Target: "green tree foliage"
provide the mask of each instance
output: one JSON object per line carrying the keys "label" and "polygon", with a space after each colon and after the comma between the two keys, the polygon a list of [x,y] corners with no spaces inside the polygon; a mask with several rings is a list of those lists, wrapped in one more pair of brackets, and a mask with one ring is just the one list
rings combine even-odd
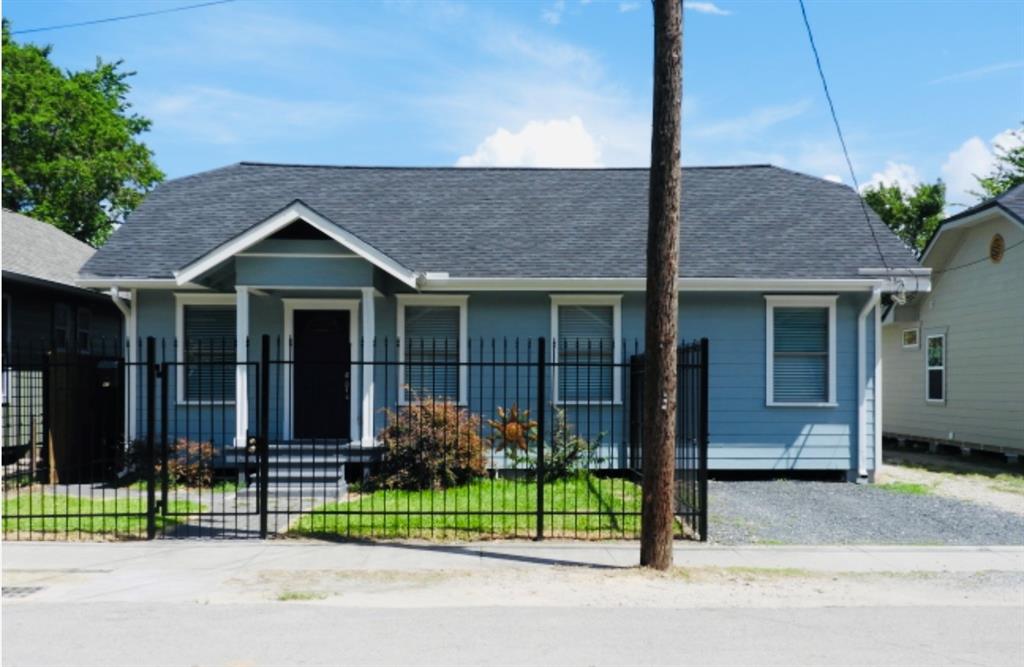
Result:
{"label": "green tree foliage", "polygon": [[121,70],[122,61],[106,63],[98,59],[95,69],[64,73],[48,59],[52,48],[16,43],[11,37],[8,21],[4,20],[2,31],[2,203],[8,209],[24,212],[54,225],[77,238],[97,246],[104,242],[116,224],[139,205],[145,193],[163,179],[163,173],[154,165],[152,151],[136,137],[150,128],[151,121],[130,111],[128,78],[135,73]]}
{"label": "green tree foliage", "polygon": [[992,173],[985,177],[975,176],[981,188],[980,192],[973,193],[984,199],[995,197],[1024,182],[1024,122],[1022,128],[1012,133],[1016,141],[1016,146],[1009,148],[1002,146],[996,146],[996,164]]}
{"label": "green tree foliage", "polygon": [[865,188],[864,199],[886,224],[910,247],[918,253],[922,251],[943,217],[943,210],[945,206],[945,184],[940,180],[933,184],[925,183],[916,184],[912,192],[905,192],[896,184],[890,185],[882,184]]}

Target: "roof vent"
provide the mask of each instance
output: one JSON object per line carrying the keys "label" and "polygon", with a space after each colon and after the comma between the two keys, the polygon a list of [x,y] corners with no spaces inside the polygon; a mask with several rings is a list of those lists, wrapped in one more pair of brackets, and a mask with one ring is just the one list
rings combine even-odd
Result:
{"label": "roof vent", "polygon": [[1000,262],[1003,258],[1005,251],[1005,239],[999,234],[995,234],[990,241],[989,252],[990,259],[994,263]]}

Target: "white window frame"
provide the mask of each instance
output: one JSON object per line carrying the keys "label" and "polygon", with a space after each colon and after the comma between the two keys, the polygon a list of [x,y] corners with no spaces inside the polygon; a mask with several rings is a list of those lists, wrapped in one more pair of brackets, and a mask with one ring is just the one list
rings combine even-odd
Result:
{"label": "white window frame", "polygon": [[[946,397],[947,385],[946,381],[947,373],[947,364],[946,333],[927,334],[924,349],[924,395],[926,403],[939,405],[946,403]],[[938,399],[929,398],[929,370],[942,370],[942,398]],[[930,366],[928,348],[928,344],[930,340],[935,338],[942,339],[942,362],[941,366],[935,367]]]}
{"label": "white window frame", "polygon": [[[795,407],[832,408],[837,407],[836,392],[837,381],[836,374],[836,309],[837,295],[766,295],[766,391],[766,407]],[[828,400],[823,402],[777,402],[774,397],[774,310],[779,307],[828,308]]]}
{"label": "white window frame", "polygon": [[409,401],[406,393],[404,367],[406,342],[405,327],[405,307],[410,306],[435,306],[450,307],[455,306],[459,308],[459,388],[458,405],[468,405],[468,361],[469,353],[468,330],[468,295],[401,294],[395,296],[397,301],[397,316],[396,329],[399,341],[397,373],[398,405],[408,405]]}
{"label": "white window frame", "polygon": [[[294,314],[296,310],[348,311],[349,315],[349,336],[351,368],[350,373],[350,430],[349,439],[354,442],[360,439],[359,420],[361,401],[355,399],[355,389],[361,386],[362,359],[359,355],[360,349],[359,341],[360,307],[360,299],[306,298],[283,298],[284,316],[284,348],[282,352],[284,364],[283,383],[282,393],[284,397],[283,416],[284,439],[289,440],[293,439],[294,427],[293,365],[294,323]],[[372,374],[372,366],[365,371]]]}
{"label": "white window frame", "polygon": [[[920,329],[918,326],[913,328],[906,328],[901,331],[901,347],[904,349],[918,349],[920,346]],[[911,332],[915,333],[915,342],[912,344],[906,344],[906,334]]]}
{"label": "white window frame", "polygon": [[559,322],[558,318],[559,308],[563,306],[611,306],[613,310],[613,336],[614,340],[613,361],[613,400],[561,401],[559,394],[558,365],[552,365],[552,388],[553,403],[561,405],[622,405],[621,377],[622,349],[621,294],[606,295],[584,294],[567,294],[565,295],[551,295],[551,359],[553,364],[557,364],[559,357]]}
{"label": "white window frame", "polygon": [[176,403],[180,405],[211,406],[229,406],[235,404],[235,400],[185,400],[185,353],[184,312],[185,306],[196,305],[206,305],[229,306],[236,309],[237,318],[236,295],[219,293],[215,294],[202,293],[204,294],[175,293],[175,303],[176,361]]}

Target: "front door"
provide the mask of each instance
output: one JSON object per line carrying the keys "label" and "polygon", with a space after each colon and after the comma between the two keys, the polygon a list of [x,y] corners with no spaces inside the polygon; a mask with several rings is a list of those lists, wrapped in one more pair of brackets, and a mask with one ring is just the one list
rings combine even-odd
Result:
{"label": "front door", "polygon": [[351,369],[349,329],[350,313],[344,310],[295,310],[294,315],[293,368],[293,397],[294,413],[293,434],[296,439],[318,438],[345,439],[350,438],[350,387]]}

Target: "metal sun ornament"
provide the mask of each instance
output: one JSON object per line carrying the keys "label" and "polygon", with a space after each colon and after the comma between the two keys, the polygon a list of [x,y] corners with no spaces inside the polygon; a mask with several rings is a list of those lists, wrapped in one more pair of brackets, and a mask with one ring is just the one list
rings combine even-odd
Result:
{"label": "metal sun ornament", "polygon": [[530,410],[520,410],[514,402],[509,408],[497,407],[497,419],[488,420],[488,424],[494,433],[491,439],[496,451],[509,450],[527,450],[529,442],[536,439],[537,422],[529,418]]}

